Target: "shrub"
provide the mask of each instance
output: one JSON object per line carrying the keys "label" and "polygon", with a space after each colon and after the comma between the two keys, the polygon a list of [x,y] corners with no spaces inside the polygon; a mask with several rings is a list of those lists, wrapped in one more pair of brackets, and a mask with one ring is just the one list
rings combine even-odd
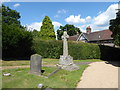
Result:
{"label": "shrub", "polygon": [[[100,53],[99,46],[94,44],[80,42],[76,42],[70,41],[68,43],[69,55],[70,55],[75,59],[95,59],[100,58]],[[41,41],[41,40],[37,38],[35,39],[34,39],[33,43],[33,47],[32,47],[36,54],[37,53],[41,55],[42,55],[43,58],[53,58],[57,59],[61,57],[59,56],[63,54],[63,46],[62,42],[63,43],[62,41],[52,40]]]}
{"label": "shrub", "polygon": [[61,41],[51,40],[47,41],[49,40],[43,41],[39,39],[38,38],[34,39],[33,43],[33,47],[32,47],[36,54],[37,53],[41,55],[43,56],[41,57],[48,58],[59,58],[60,55],[62,55],[62,51],[63,47],[62,46],[62,42]]}
{"label": "shrub", "polygon": [[100,58],[100,51],[98,46],[94,44],[87,43],[77,42],[69,42],[69,53],[72,57],[73,56],[74,59],[95,59]]}

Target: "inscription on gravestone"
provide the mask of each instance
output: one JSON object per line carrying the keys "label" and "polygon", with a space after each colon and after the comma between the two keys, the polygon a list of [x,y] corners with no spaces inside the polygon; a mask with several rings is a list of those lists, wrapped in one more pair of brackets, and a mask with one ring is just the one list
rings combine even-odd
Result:
{"label": "inscription on gravestone", "polygon": [[33,54],[30,58],[30,73],[36,75],[41,75],[42,65],[42,56],[37,54]]}

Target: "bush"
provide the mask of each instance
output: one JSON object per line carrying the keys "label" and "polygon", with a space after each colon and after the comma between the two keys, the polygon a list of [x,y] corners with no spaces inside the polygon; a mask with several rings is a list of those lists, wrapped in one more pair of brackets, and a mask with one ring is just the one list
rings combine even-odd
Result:
{"label": "bush", "polygon": [[37,53],[41,55],[43,56],[41,57],[48,58],[59,58],[60,55],[62,55],[62,51],[63,47],[62,46],[62,42],[61,41],[51,40],[47,41],[49,40],[43,41],[39,39],[37,38],[33,40],[33,47],[32,47],[36,54]]}
{"label": "bush", "polygon": [[[75,59],[95,59],[100,58],[100,53],[99,46],[94,44],[80,42],[76,42],[70,41],[68,43],[69,55],[70,55]],[[32,47],[36,54],[37,53],[41,55],[42,55],[43,58],[53,58],[58,59],[61,57],[59,56],[63,54],[63,45],[62,43],[64,42],[55,40],[51,41],[53,40],[45,41],[41,41],[41,40],[37,38],[35,39],[34,39],[33,43],[33,47]]]}
{"label": "bush", "polygon": [[4,30],[4,27],[3,30],[2,35],[3,33],[2,42],[2,58],[5,59],[29,59],[29,57],[32,53],[31,48],[32,44],[32,40],[33,40],[31,32],[27,31],[23,29],[17,28],[13,25],[12,25],[7,29],[9,30]]}
{"label": "bush", "polygon": [[100,54],[99,47],[97,45],[88,43],[76,42],[69,42],[69,53],[72,57],[73,56],[74,59],[95,59],[100,58]]}

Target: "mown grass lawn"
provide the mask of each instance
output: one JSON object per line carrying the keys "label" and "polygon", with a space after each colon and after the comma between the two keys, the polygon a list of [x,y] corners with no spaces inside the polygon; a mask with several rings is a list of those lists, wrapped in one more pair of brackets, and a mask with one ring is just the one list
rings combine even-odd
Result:
{"label": "mown grass lawn", "polygon": [[[80,79],[80,78],[82,75],[82,74],[86,67],[88,67],[88,65],[80,65],[80,70],[75,71],[71,71],[61,70],[56,73],[52,76],[48,78],[45,78],[43,77],[30,74],[29,73],[29,68],[25,68],[13,69],[9,69],[3,70],[3,73],[10,73],[13,75],[9,76],[3,76],[2,79],[2,88],[37,88],[37,85],[41,83],[44,84],[45,87],[50,88],[75,88]],[[43,67],[43,71],[44,70],[46,71],[42,74],[45,76],[47,76],[55,70],[56,70],[56,67]]]}
{"label": "mown grass lawn", "polygon": [[[40,83],[44,84],[45,87],[50,88],[75,88],[80,79],[80,76],[81,78],[83,72],[88,65],[80,65],[80,70],[74,71],[69,71],[61,70],[49,78],[45,78],[43,77],[30,74],[29,73],[29,68],[25,68],[9,69],[10,68],[1,71],[4,73],[11,73],[12,75],[7,77],[5,76],[2,77],[2,87],[5,88],[37,88],[37,85]],[[11,60],[13,61],[2,61],[2,65],[3,67],[9,66],[13,67],[11,66],[21,66],[30,65],[30,60],[13,60],[15,61]],[[58,64],[59,60],[60,59],[42,59],[42,64],[45,65],[54,65]],[[56,67],[43,67],[43,71],[44,69],[45,71],[43,74],[43,76],[47,76],[51,73],[56,70]],[[74,60],[75,63],[86,62],[94,62],[103,61],[99,59],[89,59],[87,60]],[[1,65],[1,61],[0,63]]]}
{"label": "mown grass lawn", "polygon": [[[13,60],[15,61],[12,60],[10,61],[2,61],[2,66],[19,66],[26,65],[30,65],[30,60]],[[59,60],[60,59],[42,59],[42,64],[45,65],[54,65],[58,64]],[[97,59],[89,59],[85,60],[75,60],[73,61],[77,63],[78,61],[78,63],[83,62],[98,62],[103,60]],[[0,61],[0,63],[1,63],[1,62]]]}

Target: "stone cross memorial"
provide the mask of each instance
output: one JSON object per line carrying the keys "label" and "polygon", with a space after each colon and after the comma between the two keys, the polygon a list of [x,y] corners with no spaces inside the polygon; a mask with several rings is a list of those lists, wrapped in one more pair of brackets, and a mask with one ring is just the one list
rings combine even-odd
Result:
{"label": "stone cross memorial", "polygon": [[38,55],[39,54],[36,54],[32,55],[30,59],[31,59],[30,62],[30,73],[36,75],[41,75],[42,65],[42,56]]}
{"label": "stone cross memorial", "polygon": [[59,64],[58,67],[59,65],[62,69],[71,71],[76,70],[80,69],[79,68],[76,64],[73,63],[73,56],[72,58],[69,54],[68,56],[68,45],[67,40],[69,37],[69,36],[65,30],[62,37],[63,43],[63,55],[60,56]]}

